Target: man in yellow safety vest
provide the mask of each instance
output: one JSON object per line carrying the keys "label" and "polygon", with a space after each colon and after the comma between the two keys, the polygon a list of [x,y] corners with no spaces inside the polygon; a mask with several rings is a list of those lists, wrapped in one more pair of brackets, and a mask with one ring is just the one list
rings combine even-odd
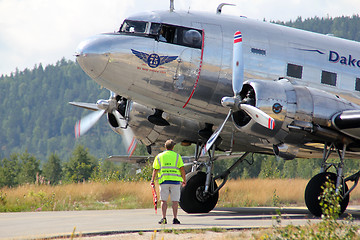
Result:
{"label": "man in yellow safety vest", "polygon": [[165,146],[166,150],[155,157],[153,165],[153,172],[151,182],[153,186],[156,175],[160,185],[160,195],[162,214],[162,218],[159,222],[159,224],[166,224],[167,222],[166,218],[167,204],[167,200],[170,194],[172,203],[173,215],[173,224],[180,224],[180,222],[177,218],[178,207],[178,203],[180,200],[180,190],[181,184],[185,187],[186,183],[185,173],[183,160],[179,154],[173,151],[175,144],[173,140],[170,139],[165,142]]}

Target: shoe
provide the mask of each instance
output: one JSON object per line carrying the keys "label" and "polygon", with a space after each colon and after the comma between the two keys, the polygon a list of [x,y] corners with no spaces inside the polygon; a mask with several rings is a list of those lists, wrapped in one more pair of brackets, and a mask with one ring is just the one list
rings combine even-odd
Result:
{"label": "shoe", "polygon": [[173,219],[173,224],[180,224],[180,221],[176,218]]}
{"label": "shoe", "polygon": [[157,223],[162,224],[167,224],[167,222],[166,218],[163,218]]}

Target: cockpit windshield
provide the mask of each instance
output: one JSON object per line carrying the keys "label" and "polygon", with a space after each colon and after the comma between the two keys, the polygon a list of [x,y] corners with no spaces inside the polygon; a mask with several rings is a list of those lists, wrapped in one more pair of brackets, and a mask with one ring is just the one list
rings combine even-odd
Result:
{"label": "cockpit windshield", "polygon": [[201,49],[202,43],[202,32],[201,30],[178,26],[161,23],[155,23],[140,21],[129,20],[125,20],[122,25],[119,31],[120,33],[129,34],[139,35],[153,38],[158,41],[166,43]]}

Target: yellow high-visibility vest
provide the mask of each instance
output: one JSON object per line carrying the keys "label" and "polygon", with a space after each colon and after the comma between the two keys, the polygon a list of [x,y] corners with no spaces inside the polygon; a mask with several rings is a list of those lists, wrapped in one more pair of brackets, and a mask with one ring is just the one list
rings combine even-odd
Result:
{"label": "yellow high-visibility vest", "polygon": [[159,170],[158,174],[158,178],[159,184],[163,183],[165,181],[177,181],[182,182],[183,180],[181,175],[180,168],[184,166],[181,156],[175,152],[168,150],[161,153],[156,156],[153,164],[153,168]]}

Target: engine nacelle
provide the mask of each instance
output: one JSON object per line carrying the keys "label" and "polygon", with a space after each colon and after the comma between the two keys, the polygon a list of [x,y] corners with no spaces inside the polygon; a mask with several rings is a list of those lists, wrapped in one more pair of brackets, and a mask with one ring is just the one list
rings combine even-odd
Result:
{"label": "engine nacelle", "polygon": [[[322,139],[329,138],[329,141],[336,141],[341,138],[340,134],[336,131],[331,122],[332,116],[342,111],[352,109],[360,109],[358,106],[334,94],[306,86],[294,85],[287,79],[275,80],[277,81],[259,80],[251,80],[244,83],[242,91],[240,95],[242,99],[246,99],[248,103],[262,110],[272,117],[276,121],[274,130],[267,129],[261,126],[254,121],[243,111],[238,111],[233,114],[233,120],[237,129],[248,134],[257,136],[268,140],[270,144],[276,145],[274,152],[282,153],[282,149],[288,149],[283,152],[288,156],[296,155],[296,146],[310,141],[310,134],[313,141],[315,135]],[[282,144],[284,143],[291,145],[290,148]]]}
{"label": "engine nacelle", "polygon": [[[153,155],[162,148],[166,140],[172,138],[175,142],[182,143],[194,143],[200,137],[197,133],[199,129],[204,128],[197,122],[193,121],[165,113],[163,115],[164,119],[165,119],[171,124],[168,126],[159,126],[155,125],[148,120],[148,116],[154,114],[154,109],[133,102],[132,104],[129,119],[130,117],[129,126],[133,131],[137,139],[147,146],[151,146],[158,142],[157,146],[153,146]],[[123,130],[123,126],[119,126],[116,116],[112,114],[108,114],[108,120],[109,124],[113,131],[121,135]]]}
{"label": "engine nacelle", "polygon": [[165,113],[162,115],[165,120],[169,122],[170,126],[159,126],[155,125],[148,120],[148,116],[154,114],[154,109],[135,103],[134,102],[130,115],[130,123],[129,123],[138,139],[144,144],[148,146],[158,142],[161,148],[167,139],[172,138],[175,142],[192,143],[196,142],[199,137],[197,131],[202,128],[198,122],[183,118],[178,117],[178,116]]}

